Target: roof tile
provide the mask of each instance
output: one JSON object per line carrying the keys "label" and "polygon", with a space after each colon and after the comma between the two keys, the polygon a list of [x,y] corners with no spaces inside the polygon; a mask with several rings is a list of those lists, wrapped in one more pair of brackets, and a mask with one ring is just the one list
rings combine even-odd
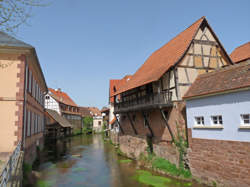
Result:
{"label": "roof tile", "polygon": [[250,42],[249,42],[247,43],[246,43],[238,47],[232,52],[230,56],[232,60],[234,63],[238,63],[245,60],[250,59]]}
{"label": "roof tile", "polygon": [[157,81],[169,68],[173,66],[179,61],[186,51],[190,45],[192,40],[201,24],[205,19],[205,17],[202,17],[194,23],[189,27],[174,38],[162,47],[153,53],[146,61],[137,71],[132,77],[130,81],[121,88],[116,94],[120,94],[121,93],[137,87],[142,86],[151,82]]}
{"label": "roof tile", "polygon": [[246,62],[234,65],[223,68],[210,73],[199,75],[195,81],[191,86],[185,95],[184,98],[189,98],[206,96],[206,95],[223,93],[227,91],[230,91],[238,89],[250,87],[250,62]]}

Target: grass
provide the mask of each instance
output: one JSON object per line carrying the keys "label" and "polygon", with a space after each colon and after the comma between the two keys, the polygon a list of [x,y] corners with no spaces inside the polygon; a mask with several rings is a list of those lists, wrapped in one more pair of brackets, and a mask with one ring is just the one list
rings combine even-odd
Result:
{"label": "grass", "polygon": [[169,161],[162,158],[155,158],[152,162],[152,167],[163,171],[170,174],[174,176],[180,176],[186,178],[191,178],[192,176],[190,171],[188,170],[186,170],[182,168],[177,168],[175,164],[170,163]]}
{"label": "grass", "polygon": [[129,159],[125,159],[127,160],[120,160],[117,162],[122,163],[129,163],[133,161]]}
{"label": "grass", "polygon": [[79,168],[73,168],[72,171],[75,172],[79,172],[86,171],[86,169],[84,168],[77,167]]}
{"label": "grass", "polygon": [[46,180],[38,180],[36,184],[37,187],[52,187],[53,186],[55,182],[54,181]]}
{"label": "grass", "polygon": [[135,177],[135,179],[139,182],[149,186],[158,187],[165,187],[167,183],[173,182],[172,181],[172,180],[168,178],[159,176],[155,176],[150,173],[150,172],[142,170],[139,170],[135,173],[137,173]]}
{"label": "grass", "polygon": [[151,175],[153,174],[148,171],[142,170],[137,170],[136,175],[135,174],[134,179],[143,184],[148,185],[146,186],[157,187],[175,186],[182,187],[187,187],[192,186],[192,182],[180,182],[170,178],[159,176]]}

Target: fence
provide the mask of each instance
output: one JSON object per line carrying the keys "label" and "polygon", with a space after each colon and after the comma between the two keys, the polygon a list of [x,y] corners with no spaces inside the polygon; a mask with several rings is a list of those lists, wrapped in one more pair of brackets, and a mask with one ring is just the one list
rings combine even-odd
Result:
{"label": "fence", "polygon": [[0,187],[17,187],[21,186],[22,176],[22,167],[23,157],[23,153],[21,150],[21,143],[20,141],[12,154],[9,159],[3,170],[1,171],[0,176]]}

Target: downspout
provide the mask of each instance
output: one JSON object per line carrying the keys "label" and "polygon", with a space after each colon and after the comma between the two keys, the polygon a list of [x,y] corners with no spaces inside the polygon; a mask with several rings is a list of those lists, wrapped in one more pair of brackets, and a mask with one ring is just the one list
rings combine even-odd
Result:
{"label": "downspout", "polygon": [[26,148],[25,147],[26,130],[26,120],[27,122],[26,115],[26,107],[27,95],[26,97],[27,93],[27,77],[28,67],[27,63],[26,56],[22,56],[24,57],[23,63],[25,63],[25,70],[24,74],[25,72],[24,87],[24,98],[23,113],[24,114],[23,117],[23,127],[22,130],[23,128],[22,136],[23,134],[22,139],[22,149]]}

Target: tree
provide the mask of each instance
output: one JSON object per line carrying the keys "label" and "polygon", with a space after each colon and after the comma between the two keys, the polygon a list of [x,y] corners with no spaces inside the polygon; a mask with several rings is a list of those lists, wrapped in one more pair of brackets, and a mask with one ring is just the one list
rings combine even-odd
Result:
{"label": "tree", "polygon": [[46,0],[0,0],[0,30],[5,32],[12,33],[16,31],[20,25],[27,23],[27,21],[31,16],[32,9],[35,7],[43,6],[47,6],[46,5],[44,1]]}

